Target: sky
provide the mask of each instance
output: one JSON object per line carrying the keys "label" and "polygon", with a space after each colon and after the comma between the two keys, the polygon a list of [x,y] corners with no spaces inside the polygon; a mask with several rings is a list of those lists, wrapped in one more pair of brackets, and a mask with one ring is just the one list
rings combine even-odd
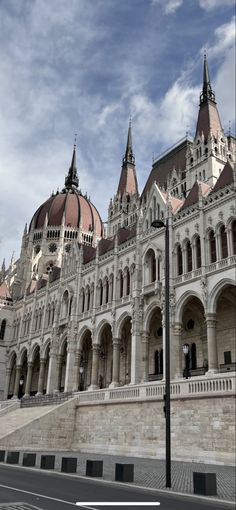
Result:
{"label": "sky", "polygon": [[235,132],[234,116],[235,106],[235,13],[234,0],[20,0],[0,0],[0,266],[5,256],[7,266],[13,253],[19,258],[22,235],[25,223],[29,224],[35,211],[57,188],[62,189],[71,160],[75,133],[77,133],[77,163],[81,191],[86,192],[106,222],[109,199],[116,193],[126,144],[129,119],[132,116],[132,132],[138,182],[141,193],[151,169],[152,160],[188,133],[194,135],[202,84],[203,52],[207,51],[212,87],[215,92],[221,120],[227,134],[231,122],[231,130]]}

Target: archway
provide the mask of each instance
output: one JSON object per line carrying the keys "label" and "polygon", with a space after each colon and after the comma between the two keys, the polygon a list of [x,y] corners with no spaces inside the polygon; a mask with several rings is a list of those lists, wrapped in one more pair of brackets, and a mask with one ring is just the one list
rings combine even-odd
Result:
{"label": "archway", "polygon": [[225,285],[216,297],[216,335],[218,358],[218,364],[221,371],[230,370],[236,370],[236,348],[235,344],[236,332],[236,316],[235,312],[236,308],[236,286],[230,285]]}
{"label": "archway", "polygon": [[38,345],[37,345],[34,350],[33,352],[32,359],[32,375],[31,384],[29,390],[30,396],[35,396],[38,390],[39,371],[40,369],[40,349]]}
{"label": "archway", "polygon": [[60,392],[64,392],[65,382],[66,369],[67,355],[67,340],[65,340],[62,346],[62,348],[59,356],[60,356],[59,375],[59,390]]}
{"label": "archway", "polygon": [[100,347],[98,379],[98,384],[99,388],[103,388],[108,387],[112,380],[112,363],[113,357],[112,340],[112,336],[111,327],[109,324],[105,324],[100,334]]}
{"label": "archway", "polygon": [[204,308],[202,302],[195,296],[190,295],[187,299],[182,308],[182,330],[181,345],[178,346],[181,351],[182,366],[181,370],[183,374],[184,372],[186,361],[185,357],[182,351],[183,344],[189,344],[189,352],[186,356],[188,356],[187,364],[190,370],[191,376],[204,374],[208,364],[207,330],[204,313]]}
{"label": "archway", "polygon": [[159,380],[163,378],[163,339],[162,318],[161,309],[157,306],[151,313],[149,320],[149,330],[147,360],[147,372],[148,380]]}
{"label": "archway", "polygon": [[121,336],[120,359],[120,375],[119,379],[120,381],[120,385],[125,385],[130,383],[131,377],[131,318],[127,317],[124,321],[121,330]]}
{"label": "archway", "polygon": [[79,390],[82,391],[87,390],[91,383],[92,363],[92,344],[91,331],[87,329],[83,336],[82,341],[81,355],[80,368],[81,371],[80,376],[80,386]]}

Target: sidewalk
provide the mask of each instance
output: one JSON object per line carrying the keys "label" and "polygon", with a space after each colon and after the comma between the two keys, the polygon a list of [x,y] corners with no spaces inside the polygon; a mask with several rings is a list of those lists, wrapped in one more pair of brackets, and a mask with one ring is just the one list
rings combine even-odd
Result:
{"label": "sidewalk", "polygon": [[[134,485],[151,488],[165,490],[165,461],[132,457],[71,452],[49,452],[51,454],[56,455],[55,464],[55,470],[61,471],[61,457],[75,457],[78,459],[77,468],[77,474],[81,476],[85,476],[86,468],[86,460],[103,460],[103,479],[111,481],[115,480],[115,463],[134,463]],[[234,502],[235,500],[235,467],[217,465],[172,461],[172,488],[166,490],[176,492],[193,494],[193,471],[204,472],[211,472],[216,473],[217,487],[217,498]],[[40,463],[40,456],[38,452],[37,457],[36,466],[39,467]],[[46,455],[48,452],[39,452]]]}

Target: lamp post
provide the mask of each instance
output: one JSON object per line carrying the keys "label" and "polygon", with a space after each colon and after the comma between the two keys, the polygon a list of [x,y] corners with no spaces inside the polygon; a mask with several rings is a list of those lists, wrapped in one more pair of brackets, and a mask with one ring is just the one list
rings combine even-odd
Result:
{"label": "lamp post", "polygon": [[84,383],[83,380],[84,366],[82,365],[81,364],[79,369],[80,373],[80,391],[83,391],[84,388],[83,387]]}
{"label": "lamp post", "polygon": [[170,408],[170,331],[169,308],[169,228],[168,217],[165,223],[160,220],[155,220],[150,224],[155,228],[165,228],[165,397],[164,395],[165,403],[166,434],[166,487],[171,487],[171,431]]}
{"label": "lamp post", "polygon": [[24,375],[21,375],[19,382],[19,398],[22,398],[23,392],[24,379]]}
{"label": "lamp post", "polygon": [[188,343],[185,343],[183,346],[183,351],[185,358],[185,367],[183,376],[187,379],[188,379],[189,375],[189,356],[190,348]]}

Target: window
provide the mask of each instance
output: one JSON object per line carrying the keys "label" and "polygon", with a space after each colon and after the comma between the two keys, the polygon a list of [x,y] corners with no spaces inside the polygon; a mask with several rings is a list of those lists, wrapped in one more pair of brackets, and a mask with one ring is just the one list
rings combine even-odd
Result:
{"label": "window", "polygon": [[220,229],[220,234],[221,250],[221,254],[223,259],[228,257],[227,239],[227,235],[226,232],[225,227],[223,224]]}
{"label": "window", "polygon": [[215,235],[213,230],[211,230],[209,236],[210,254],[210,263],[212,263],[216,262],[216,246]]}
{"label": "window", "polygon": [[193,271],[192,270],[192,250],[191,246],[190,241],[187,241],[186,246],[187,265],[187,272]]}
{"label": "window", "polygon": [[6,323],[6,319],[3,319],[1,323],[0,334],[0,339],[3,340],[5,335]]}
{"label": "window", "polygon": [[200,237],[199,235],[196,239],[196,267],[197,269],[201,267],[201,248]]}
{"label": "window", "polygon": [[235,219],[232,223],[232,239],[233,247],[232,245],[233,250],[232,250],[234,255],[235,253],[236,255],[236,221]]}
{"label": "window", "polygon": [[182,254],[181,246],[179,245],[178,244],[177,251],[177,275],[182,275],[183,271]]}
{"label": "window", "polygon": [[121,270],[120,273],[120,298],[123,297],[123,274]]}

